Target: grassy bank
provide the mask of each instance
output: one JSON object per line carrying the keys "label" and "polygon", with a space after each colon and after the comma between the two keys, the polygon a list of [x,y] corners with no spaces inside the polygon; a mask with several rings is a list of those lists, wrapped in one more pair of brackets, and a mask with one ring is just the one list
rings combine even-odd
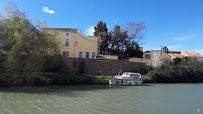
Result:
{"label": "grassy bank", "polygon": [[101,85],[108,84],[108,76],[102,76],[84,75],[75,75],[57,74],[52,74],[34,75],[15,75],[5,74],[1,74],[0,77],[0,87],[5,87],[22,86],[34,86],[51,85],[63,85],[88,84],[97,84]]}

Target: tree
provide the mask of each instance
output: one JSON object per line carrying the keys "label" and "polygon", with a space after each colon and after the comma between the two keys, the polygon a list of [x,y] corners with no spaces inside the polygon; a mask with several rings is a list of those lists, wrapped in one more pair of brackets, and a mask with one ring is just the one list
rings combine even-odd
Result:
{"label": "tree", "polygon": [[111,39],[109,33],[108,35],[108,31],[106,23],[102,21],[99,21],[97,25],[97,26],[94,27],[95,30],[94,35],[101,38],[100,46],[100,50],[104,50],[108,49],[109,43]]}
{"label": "tree", "polygon": [[162,48],[163,51],[167,53],[168,53],[169,49],[168,50],[167,46],[166,46]]}
{"label": "tree", "polygon": [[115,25],[114,29],[112,33],[112,38],[111,42],[112,48],[114,47],[115,49],[115,47],[121,50],[122,51],[124,51],[125,46],[126,48],[127,40],[126,39],[128,38],[127,31],[121,31],[121,27],[119,25]]}
{"label": "tree", "polygon": [[0,42],[4,44],[3,49],[8,52],[7,58],[4,64],[6,65],[7,69],[7,71],[11,73],[32,72],[41,72],[45,70],[48,56],[52,55],[57,54],[59,53],[58,49],[59,42],[56,41],[56,35],[52,35],[46,32],[43,28],[44,28],[44,24],[38,21],[36,25],[32,24],[30,20],[26,17],[25,13],[21,12],[18,8],[13,5],[4,8],[4,10],[6,15],[5,16],[1,18],[1,25],[5,25],[4,26],[0,28]]}
{"label": "tree", "polygon": [[175,65],[179,65],[181,63],[182,59],[177,57],[173,59],[173,61]]}
{"label": "tree", "polygon": [[139,50],[134,48],[135,47],[127,47],[127,48],[124,53],[126,57],[130,57],[130,58],[134,57],[139,58],[143,58],[143,52]]}
{"label": "tree", "polygon": [[134,46],[136,47],[139,41],[143,40],[144,36],[143,29],[144,31],[146,27],[145,26],[144,22],[140,22],[138,23],[134,22],[130,22],[126,24],[124,28],[125,32],[126,30],[128,35],[129,36],[127,42],[128,40],[129,46]]}

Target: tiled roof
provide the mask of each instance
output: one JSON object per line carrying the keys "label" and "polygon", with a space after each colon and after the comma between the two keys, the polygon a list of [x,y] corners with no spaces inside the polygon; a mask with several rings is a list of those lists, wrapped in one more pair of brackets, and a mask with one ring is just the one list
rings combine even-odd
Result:
{"label": "tiled roof", "polygon": [[167,52],[182,52],[180,51],[170,50]]}
{"label": "tiled roof", "polygon": [[184,55],[180,54],[178,54],[168,53],[171,57],[176,58],[176,57],[181,58],[186,57]]}
{"label": "tiled roof", "polygon": [[142,52],[145,53],[151,53],[151,51],[144,51],[146,52]]}
{"label": "tiled roof", "polygon": [[[189,51],[176,51],[172,50],[171,52],[170,50],[168,54],[174,57],[177,57],[182,58],[186,56],[193,57],[203,57],[203,55],[198,54],[200,53]],[[180,53],[180,54],[177,53],[181,52]]]}
{"label": "tiled roof", "polygon": [[53,30],[66,31],[72,31],[76,32],[77,30],[78,29],[70,28],[44,28],[47,30]]}
{"label": "tiled roof", "polygon": [[168,53],[173,54],[181,54],[181,51],[179,51],[169,50]]}
{"label": "tiled roof", "polygon": [[198,54],[200,53],[193,52],[181,51],[181,53],[186,55],[190,57],[199,57],[203,56],[203,55]]}

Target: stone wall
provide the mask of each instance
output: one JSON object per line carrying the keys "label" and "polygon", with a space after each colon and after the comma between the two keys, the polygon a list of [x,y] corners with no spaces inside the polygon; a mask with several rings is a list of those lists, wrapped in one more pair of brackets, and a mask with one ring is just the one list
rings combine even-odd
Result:
{"label": "stone wall", "polygon": [[82,60],[84,64],[85,62],[85,70],[84,74],[93,75],[114,75],[119,73],[120,72],[137,72],[142,74],[146,72],[147,68],[144,63],[140,63],[124,61],[116,60],[98,59],[93,59],[69,58],[65,58],[66,63],[67,61],[68,66],[68,70],[70,74],[79,74],[80,70],[79,71],[79,67]]}
{"label": "stone wall", "polygon": [[129,61],[133,62],[144,63],[147,65],[151,65],[152,63],[151,64],[151,59],[139,58],[138,58],[132,57],[134,58],[130,58]]}
{"label": "stone wall", "polygon": [[118,60],[118,56],[114,55],[101,55],[101,54],[98,56],[102,56],[108,59],[117,60]]}

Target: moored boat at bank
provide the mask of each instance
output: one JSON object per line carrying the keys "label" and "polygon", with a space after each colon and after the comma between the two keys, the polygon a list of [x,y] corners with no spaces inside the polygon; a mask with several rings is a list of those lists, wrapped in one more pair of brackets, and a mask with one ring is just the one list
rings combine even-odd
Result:
{"label": "moored boat at bank", "polygon": [[137,73],[129,72],[125,72],[121,75],[109,76],[109,84],[112,85],[138,85],[142,84],[141,74]]}

